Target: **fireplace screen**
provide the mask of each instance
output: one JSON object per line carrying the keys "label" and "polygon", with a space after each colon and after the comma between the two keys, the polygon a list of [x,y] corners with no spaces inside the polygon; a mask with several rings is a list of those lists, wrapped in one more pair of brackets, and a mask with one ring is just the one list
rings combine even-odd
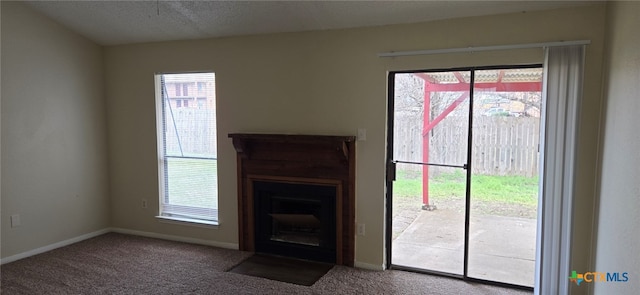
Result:
{"label": "fireplace screen", "polygon": [[320,218],[322,218],[322,203],[317,200],[308,200],[297,198],[288,198],[274,195],[271,199],[271,209],[269,215],[272,219],[272,227],[270,240],[275,241],[293,243],[314,246],[320,246],[322,225]]}
{"label": "fireplace screen", "polygon": [[266,253],[296,257],[306,259],[335,262],[336,224],[335,208],[336,204],[336,188],[331,186],[254,181],[255,227],[256,251]]}

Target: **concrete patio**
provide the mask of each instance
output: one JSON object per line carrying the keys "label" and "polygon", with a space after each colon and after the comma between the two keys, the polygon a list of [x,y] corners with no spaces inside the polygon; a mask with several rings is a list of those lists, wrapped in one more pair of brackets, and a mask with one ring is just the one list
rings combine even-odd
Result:
{"label": "concrete patio", "polygon": [[[536,227],[536,219],[474,214],[472,210],[470,222],[468,277],[533,287],[534,279]],[[464,241],[464,211],[456,208],[439,208],[433,211],[420,211],[406,228],[392,243],[392,264],[428,270],[462,275],[463,271]],[[408,216],[400,214],[397,218],[399,222],[407,221]]]}

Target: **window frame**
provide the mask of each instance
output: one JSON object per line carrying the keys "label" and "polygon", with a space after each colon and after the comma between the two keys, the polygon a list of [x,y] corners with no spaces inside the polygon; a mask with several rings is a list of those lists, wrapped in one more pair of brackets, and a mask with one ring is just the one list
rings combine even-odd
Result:
{"label": "window frame", "polygon": [[[165,104],[172,105],[172,100],[165,81],[163,85],[163,75],[188,74],[213,74],[215,84],[215,72],[188,72],[166,73],[154,73],[155,91],[155,102],[157,146],[158,172],[159,204],[156,218],[163,222],[173,223],[203,227],[210,227],[217,228],[219,219],[218,208],[207,208],[172,204],[167,201],[169,197],[167,193],[168,189],[167,177],[167,159],[194,159],[211,160],[216,162],[216,168],[215,175],[216,181],[219,174],[217,170],[217,155],[214,157],[204,157],[202,158],[182,155],[182,156],[166,155],[165,120]],[[217,115],[214,108],[214,119],[216,123],[216,128],[215,132],[217,135]],[[218,185],[216,184],[216,195],[219,193]],[[187,85],[184,83],[176,83],[176,89],[178,85]],[[210,216],[211,218],[205,218],[201,216]],[[176,99],[176,103],[180,99]]]}

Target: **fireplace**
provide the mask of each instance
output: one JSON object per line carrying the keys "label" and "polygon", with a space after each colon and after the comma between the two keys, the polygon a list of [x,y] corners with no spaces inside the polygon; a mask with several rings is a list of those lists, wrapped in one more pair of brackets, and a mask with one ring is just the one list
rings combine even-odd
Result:
{"label": "fireplace", "polygon": [[332,263],[336,262],[337,225],[336,220],[337,211],[336,202],[338,194],[336,186],[268,181],[260,181],[252,180],[254,204],[255,252],[279,255]]}
{"label": "fireplace", "polygon": [[355,136],[281,135],[265,134],[230,134],[237,152],[238,174],[238,207],[239,241],[240,250],[272,254],[353,266],[354,258],[355,234]]}

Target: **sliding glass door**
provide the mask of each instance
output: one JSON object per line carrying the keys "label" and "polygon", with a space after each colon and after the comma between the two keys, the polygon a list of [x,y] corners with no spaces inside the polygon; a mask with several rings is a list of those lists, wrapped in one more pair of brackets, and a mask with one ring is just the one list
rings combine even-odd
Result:
{"label": "sliding glass door", "polygon": [[390,73],[389,81],[389,103],[388,212],[388,255],[391,267],[528,287],[533,286],[535,251],[538,168],[538,149],[542,69],[537,66]]}

